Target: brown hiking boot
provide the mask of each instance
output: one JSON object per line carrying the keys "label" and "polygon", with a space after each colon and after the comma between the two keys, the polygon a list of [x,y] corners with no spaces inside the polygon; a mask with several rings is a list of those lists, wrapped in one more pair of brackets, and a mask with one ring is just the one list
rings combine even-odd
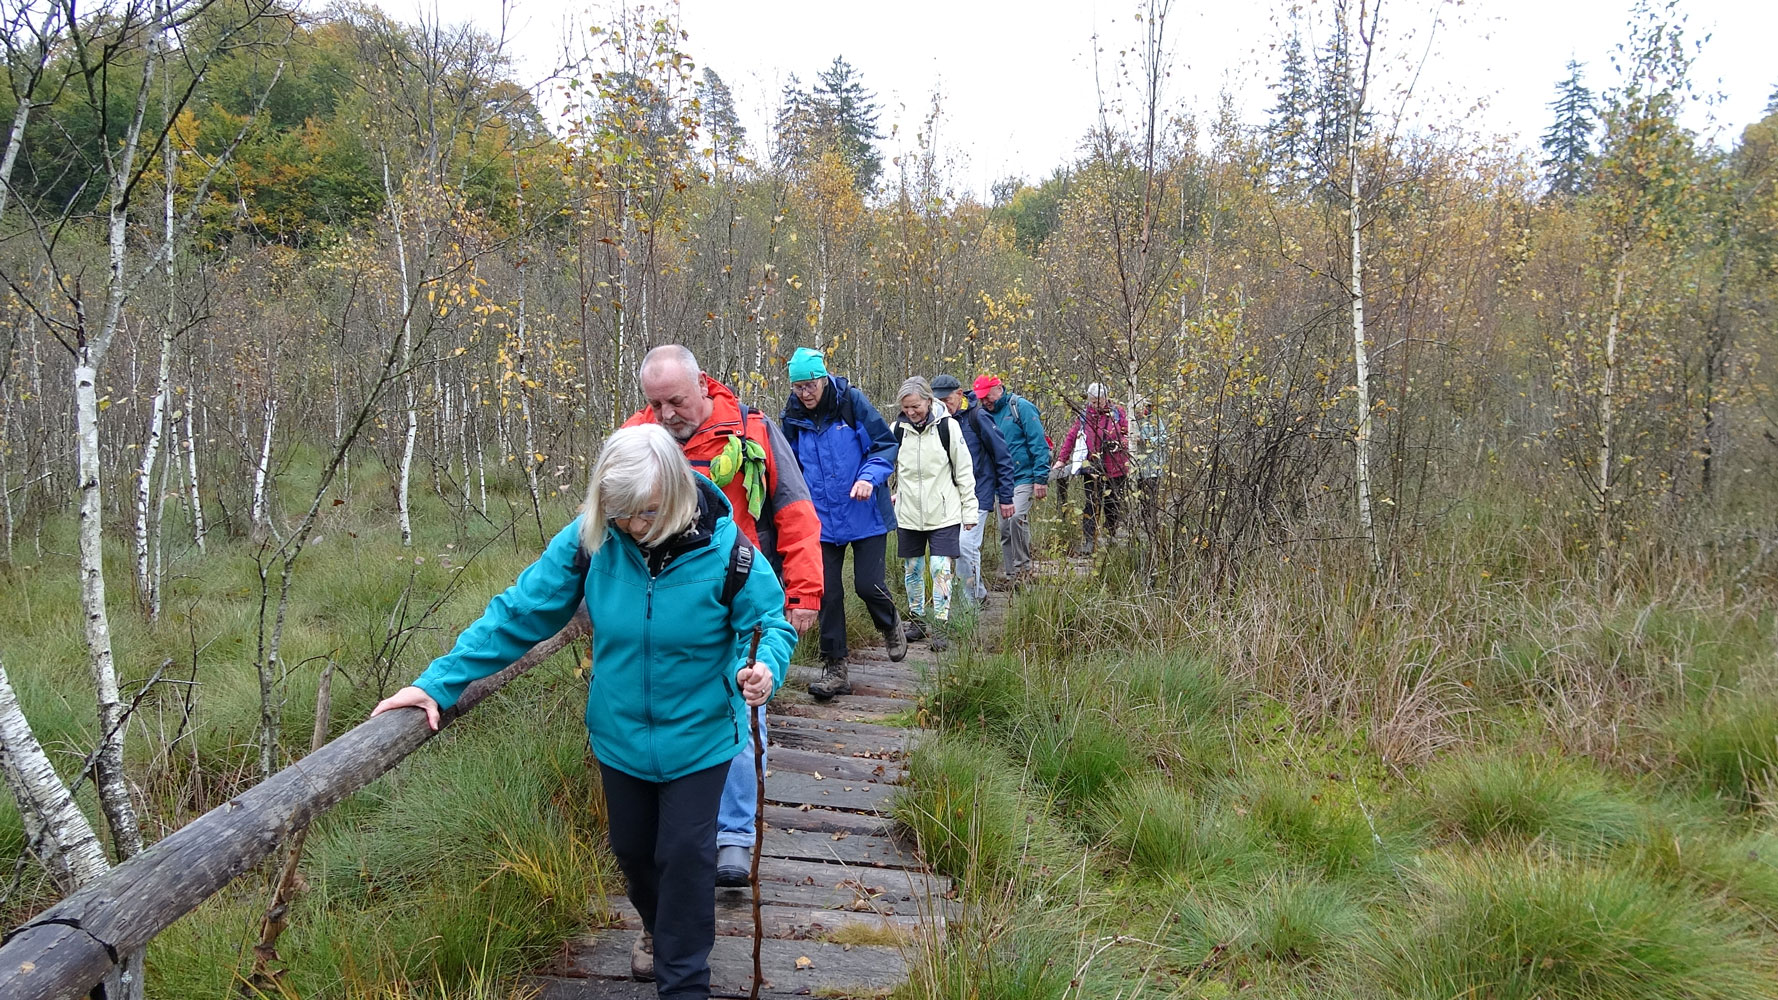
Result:
{"label": "brown hiking boot", "polygon": [[651,981],[655,979],[652,934],[644,929],[639,933],[632,946],[630,953],[631,974],[633,979],[639,981]]}
{"label": "brown hiking boot", "polygon": [[824,701],[840,695],[849,695],[853,687],[849,684],[847,664],[844,659],[829,659],[824,662],[822,677],[809,685],[809,693],[818,700]]}
{"label": "brown hiking boot", "polygon": [[905,657],[908,646],[908,640],[898,614],[891,628],[883,633],[888,657],[892,662],[901,662]]}

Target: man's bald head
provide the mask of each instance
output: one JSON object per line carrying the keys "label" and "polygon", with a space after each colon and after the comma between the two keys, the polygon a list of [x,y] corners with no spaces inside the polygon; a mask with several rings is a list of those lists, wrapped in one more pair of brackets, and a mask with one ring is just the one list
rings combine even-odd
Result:
{"label": "man's bald head", "polygon": [[682,442],[688,440],[709,418],[713,408],[695,355],[683,345],[671,344],[653,348],[643,359],[637,373],[644,396],[658,423]]}

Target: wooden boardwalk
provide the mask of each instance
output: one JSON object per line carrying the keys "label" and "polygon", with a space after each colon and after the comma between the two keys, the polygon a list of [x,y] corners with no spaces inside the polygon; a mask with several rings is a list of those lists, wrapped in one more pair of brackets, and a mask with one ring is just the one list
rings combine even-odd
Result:
{"label": "wooden boardwalk", "polygon": [[[772,702],[769,716],[766,833],[759,874],[764,930],[761,996],[881,997],[905,980],[909,961],[923,942],[943,933],[947,915],[956,912],[951,880],[930,872],[895,828],[890,814],[908,750],[924,733],[911,727],[920,689],[939,662],[925,642],[917,642],[902,663],[891,663],[881,646],[854,649],[848,667],[854,694],[815,704],[805,690],[819,668],[793,667],[791,681]],[[542,1000],[589,1000],[655,996],[653,984],[629,980],[629,950],[641,923],[622,895],[594,905],[594,930],[569,946],[549,974],[530,980]],[[717,940],[711,956],[713,993],[718,996],[746,997],[752,982],[752,892],[746,889],[716,889]],[[993,627],[1007,595],[995,594],[980,626]]]}

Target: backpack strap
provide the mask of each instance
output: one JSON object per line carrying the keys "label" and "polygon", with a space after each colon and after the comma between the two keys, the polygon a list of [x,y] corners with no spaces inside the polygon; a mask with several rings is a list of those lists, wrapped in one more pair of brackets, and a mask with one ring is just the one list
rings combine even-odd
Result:
{"label": "backpack strap", "polygon": [[[948,460],[950,456],[951,438],[951,425],[955,420],[947,415],[939,419],[937,425],[939,440]],[[897,420],[894,426],[894,433],[898,446],[902,443],[905,429],[909,426],[901,420]]]}
{"label": "backpack strap", "polygon": [[[723,586],[719,598],[724,607],[732,607],[733,602],[749,578],[755,558],[756,550],[746,537],[737,530],[735,543],[731,549]],[[584,547],[577,547],[573,568],[580,578],[581,590],[584,594],[591,558]]]}
{"label": "backpack strap", "polygon": [[735,543],[731,549],[723,587],[720,596],[720,600],[724,607],[732,607],[734,600],[747,581],[752,569],[756,550],[746,537],[737,530]]}

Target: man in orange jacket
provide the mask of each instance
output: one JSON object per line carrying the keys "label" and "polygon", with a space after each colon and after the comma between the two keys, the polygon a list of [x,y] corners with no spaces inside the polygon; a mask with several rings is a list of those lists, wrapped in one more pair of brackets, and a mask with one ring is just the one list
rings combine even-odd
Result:
{"label": "man in orange jacket", "polygon": [[[798,462],[778,426],[759,411],[744,407],[727,386],[703,373],[691,351],[680,345],[661,345],[647,353],[638,372],[646,404],[624,426],[657,422],[677,439],[692,467],[715,483],[730,501],[736,526],[772,561],[786,592],[786,617],[799,634],[815,624],[821,605],[824,575],[820,522]],[[718,817],[718,886],[747,886],[757,818],[751,744],[733,760]],[[763,734],[764,708],[759,709]]]}

